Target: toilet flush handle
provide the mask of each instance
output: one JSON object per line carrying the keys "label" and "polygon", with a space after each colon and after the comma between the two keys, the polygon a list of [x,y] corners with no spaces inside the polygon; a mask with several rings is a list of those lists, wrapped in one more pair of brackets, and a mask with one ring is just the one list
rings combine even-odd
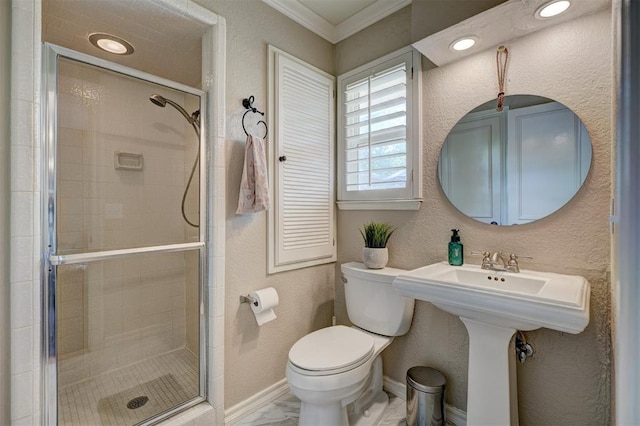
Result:
{"label": "toilet flush handle", "polygon": [[343,283],[347,284],[346,283],[348,282],[347,278],[343,275],[341,275],[341,276]]}

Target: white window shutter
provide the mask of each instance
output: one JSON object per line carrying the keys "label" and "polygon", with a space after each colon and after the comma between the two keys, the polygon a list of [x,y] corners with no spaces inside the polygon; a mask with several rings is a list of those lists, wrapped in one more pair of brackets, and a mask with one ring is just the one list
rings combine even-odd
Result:
{"label": "white window shutter", "polygon": [[407,47],[342,75],[338,77],[339,92],[338,97],[338,204],[341,209],[418,209],[422,198],[421,165],[420,60],[419,54],[411,48]]}
{"label": "white window shutter", "polygon": [[344,92],[345,102],[344,121],[346,191],[364,191],[380,189],[406,188],[408,183],[407,166],[407,63],[403,62],[385,69],[378,73],[372,72],[366,77],[346,85]]}
{"label": "white window shutter", "polygon": [[275,120],[272,126],[275,149],[273,162],[274,168],[274,210],[270,213],[271,239],[269,273],[335,261],[336,257],[335,236],[334,169],[334,78],[284,53],[273,48],[274,87],[271,101],[275,108]]}

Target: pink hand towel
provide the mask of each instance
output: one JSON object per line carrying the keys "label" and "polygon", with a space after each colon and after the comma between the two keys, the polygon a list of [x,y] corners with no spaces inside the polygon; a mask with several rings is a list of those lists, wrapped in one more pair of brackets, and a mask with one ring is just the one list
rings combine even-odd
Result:
{"label": "pink hand towel", "polygon": [[255,213],[268,210],[270,205],[268,186],[268,174],[265,147],[265,142],[263,139],[253,135],[248,135],[245,150],[245,158],[238,202],[237,214]]}

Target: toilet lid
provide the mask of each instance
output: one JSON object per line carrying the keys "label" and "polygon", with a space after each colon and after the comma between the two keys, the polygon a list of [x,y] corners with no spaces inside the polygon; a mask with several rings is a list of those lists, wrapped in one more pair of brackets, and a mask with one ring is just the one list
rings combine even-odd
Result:
{"label": "toilet lid", "polygon": [[294,344],[289,353],[289,361],[296,366],[304,370],[317,371],[343,370],[347,367],[362,363],[372,355],[374,350],[374,338],[356,329],[344,326],[333,326],[316,331],[302,338]]}

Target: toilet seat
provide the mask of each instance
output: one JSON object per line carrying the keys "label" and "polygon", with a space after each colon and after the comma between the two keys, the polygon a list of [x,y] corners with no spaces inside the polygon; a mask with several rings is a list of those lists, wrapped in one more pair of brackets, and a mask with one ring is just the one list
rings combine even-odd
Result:
{"label": "toilet seat", "polygon": [[292,369],[300,374],[311,376],[321,376],[337,374],[354,369],[368,361],[374,355],[374,339],[369,335],[356,329],[344,326],[334,326],[318,330],[305,336],[293,345],[289,353],[289,364]]}

